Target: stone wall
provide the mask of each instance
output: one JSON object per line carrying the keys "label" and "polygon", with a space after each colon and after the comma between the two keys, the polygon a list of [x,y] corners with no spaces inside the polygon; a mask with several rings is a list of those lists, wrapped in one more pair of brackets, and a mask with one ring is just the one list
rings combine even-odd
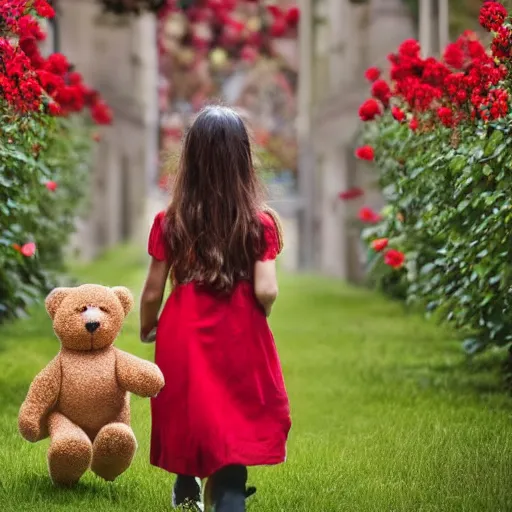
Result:
{"label": "stone wall", "polygon": [[[301,49],[311,48],[311,55],[301,55],[301,80],[299,125],[302,141],[311,141],[311,157],[304,160],[300,170],[303,180],[309,184],[303,190],[311,210],[309,243],[315,248],[311,256],[312,266],[325,273],[356,281],[362,277],[364,259],[356,219],[357,206],[353,203],[346,203],[338,199],[338,192],[356,186],[367,187],[375,178],[374,172],[355,160],[353,156],[361,123],[358,117],[358,106],[369,96],[369,87],[364,78],[364,70],[370,65],[387,68],[387,55],[396,49],[402,40],[413,36],[412,21],[400,0],[372,0],[365,4],[356,5],[344,0],[325,0],[317,2],[302,0],[303,12],[310,16],[303,20]],[[378,209],[383,204],[379,193],[371,190],[365,196],[364,203]]]}
{"label": "stone wall", "polygon": [[105,249],[125,240],[146,237],[146,219],[147,199],[150,183],[155,181],[157,145],[157,75],[156,32],[155,19],[149,14],[139,18],[127,19],[102,14],[97,4],[91,1],[63,0],[58,3],[58,30],[61,49],[83,74],[87,83],[99,90],[114,111],[114,126],[101,130],[101,140],[96,147],[95,164],[91,181],[91,195],[90,208],[84,218],[77,221],[78,231],[72,243],[73,252],[82,258],[90,259]]}

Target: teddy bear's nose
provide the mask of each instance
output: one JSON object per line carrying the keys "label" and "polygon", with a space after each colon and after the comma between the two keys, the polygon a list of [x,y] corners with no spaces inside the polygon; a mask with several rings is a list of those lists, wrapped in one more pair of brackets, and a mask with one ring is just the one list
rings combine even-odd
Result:
{"label": "teddy bear's nose", "polygon": [[100,327],[100,323],[98,322],[87,322],[85,325],[86,328],[88,332],[92,334],[93,333]]}

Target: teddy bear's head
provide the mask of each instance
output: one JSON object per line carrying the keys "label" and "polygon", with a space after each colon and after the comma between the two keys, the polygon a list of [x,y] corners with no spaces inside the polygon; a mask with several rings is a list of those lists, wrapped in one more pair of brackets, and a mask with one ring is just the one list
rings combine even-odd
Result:
{"label": "teddy bear's head", "polygon": [[127,288],[121,287],[110,288],[98,285],[88,284],[73,288],[56,288],[48,296],[45,302],[47,311],[53,321],[54,330],[64,347],[73,350],[87,351],[102,349],[112,344],[120,332],[124,319],[133,306],[133,296]]}

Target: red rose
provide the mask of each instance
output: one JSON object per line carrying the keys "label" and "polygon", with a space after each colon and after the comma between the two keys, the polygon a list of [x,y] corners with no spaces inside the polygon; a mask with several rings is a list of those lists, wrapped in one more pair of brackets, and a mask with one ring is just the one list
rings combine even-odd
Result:
{"label": "red rose", "polygon": [[246,43],[258,48],[262,46],[264,41],[263,33],[259,32],[252,32],[247,35]]}
{"label": "red rose", "polygon": [[361,188],[355,187],[343,192],[339,193],[338,197],[342,200],[348,200],[355,199],[364,195],[364,192]]}
{"label": "red rose", "polygon": [[77,72],[70,72],[67,77],[70,84],[71,85],[78,85],[82,83],[83,82],[83,78],[81,74]]}
{"label": "red rose", "polygon": [[381,72],[379,68],[375,67],[371,67],[367,69],[365,73],[365,77],[368,81],[373,82],[374,82],[380,78]]}
{"label": "red rose", "polygon": [[380,215],[369,207],[362,207],[359,211],[358,217],[362,222],[372,224],[378,223],[381,219]]}
{"label": "red rose", "polygon": [[48,110],[51,115],[54,116],[58,116],[62,114],[62,110],[59,104],[55,102],[51,102],[48,106]]}
{"label": "red rose", "polygon": [[398,269],[402,267],[405,261],[405,255],[401,251],[394,249],[389,249],[384,256],[384,260],[385,264],[390,266],[395,269]]}
{"label": "red rose", "polygon": [[283,16],[283,12],[281,8],[279,6],[272,4],[267,6],[267,10],[272,14],[272,16],[276,18],[281,17]]}
{"label": "red rose", "polygon": [[375,67],[371,67],[373,68],[369,68],[365,71],[364,76],[369,82],[374,82],[379,79],[380,75],[380,69]]}
{"label": "red rose", "polygon": [[491,0],[487,0],[481,8],[479,16],[479,22],[482,27],[489,31],[497,31],[501,27],[508,16],[507,10],[501,3]]}
{"label": "red rose", "polygon": [[420,47],[419,42],[413,39],[407,39],[400,44],[398,51],[399,56],[401,57],[418,58],[420,53]]}
{"label": "red rose", "polygon": [[63,54],[59,53],[54,53],[49,56],[46,62],[45,66],[45,70],[52,73],[59,75],[64,75],[70,69],[70,65],[67,59]]}
{"label": "red rose", "polygon": [[46,39],[46,34],[42,31],[40,26],[38,22],[31,15],[25,15],[21,17],[17,20],[18,25],[17,32],[20,39],[33,39],[38,41],[42,41]]}
{"label": "red rose", "polygon": [[24,256],[27,257],[31,257],[35,254],[36,250],[36,244],[32,242],[29,242],[20,247],[20,246],[16,245],[15,247]]}
{"label": "red rose", "polygon": [[44,88],[47,93],[51,95],[58,89],[65,85],[64,79],[60,76],[42,69],[37,69],[36,74],[42,87]]}
{"label": "red rose", "polygon": [[57,188],[57,183],[54,181],[47,181],[45,184],[46,187],[49,191],[54,192]]}
{"label": "red rose", "polygon": [[459,44],[455,43],[451,43],[446,46],[443,58],[445,63],[453,68],[458,70],[463,68],[465,58],[464,53]]}
{"label": "red rose", "polygon": [[415,131],[418,129],[419,125],[418,121],[416,118],[412,118],[409,124],[409,128],[413,131]]}
{"label": "red rose", "polygon": [[294,27],[296,27],[300,19],[300,11],[299,7],[295,6],[291,6],[287,11],[285,17],[287,22],[289,26]]}
{"label": "red rose", "polygon": [[243,31],[245,27],[244,23],[233,18],[228,18],[227,22],[226,23],[228,27],[238,34]]}
{"label": "red rose", "polygon": [[55,15],[55,11],[52,6],[50,6],[46,0],[35,0],[33,4],[33,6],[36,11],[38,15],[44,18],[53,18]]}
{"label": "red rose", "polygon": [[111,124],[112,120],[112,113],[110,109],[106,103],[100,100],[93,105],[91,109],[91,115],[94,121],[98,124],[106,125]]}
{"label": "red rose", "polygon": [[392,95],[390,88],[386,81],[379,79],[374,82],[371,89],[372,96],[373,96],[382,102],[384,106],[387,106]]}
{"label": "red rose", "polygon": [[372,241],[371,244],[372,248],[377,252],[381,252],[382,251],[387,247],[388,243],[388,238],[380,238]]}
{"label": "red rose", "polygon": [[502,25],[497,31],[495,36],[492,42],[491,49],[493,56],[499,59],[507,59],[510,57],[510,53],[512,45],[512,31],[506,26]]}
{"label": "red rose", "polygon": [[453,113],[451,109],[447,107],[440,107],[437,111],[438,116],[441,120],[442,124],[448,127],[452,126],[453,120]]}
{"label": "red rose", "polygon": [[466,101],[468,97],[467,91],[463,89],[459,89],[456,94],[456,98],[459,103],[462,103]]}
{"label": "red rose", "polygon": [[286,21],[284,17],[278,17],[277,19],[276,17],[270,27],[270,33],[272,37],[278,38],[283,37],[287,30],[287,26]]}
{"label": "red rose", "polygon": [[366,145],[356,149],[355,154],[356,157],[360,159],[369,161],[373,161],[375,155],[374,150],[371,146],[367,145]]}
{"label": "red rose", "polygon": [[360,106],[359,111],[359,117],[364,121],[370,121],[376,118],[377,116],[382,114],[382,110],[380,104],[374,99],[372,98],[367,100]]}
{"label": "red rose", "polygon": [[396,120],[400,122],[402,122],[405,118],[406,117],[404,112],[398,107],[394,106],[396,107],[392,107],[391,111],[394,118]]}
{"label": "red rose", "polygon": [[258,51],[253,47],[249,45],[245,45],[242,49],[240,53],[240,58],[245,61],[248,62],[252,63],[253,62],[257,59],[258,55]]}

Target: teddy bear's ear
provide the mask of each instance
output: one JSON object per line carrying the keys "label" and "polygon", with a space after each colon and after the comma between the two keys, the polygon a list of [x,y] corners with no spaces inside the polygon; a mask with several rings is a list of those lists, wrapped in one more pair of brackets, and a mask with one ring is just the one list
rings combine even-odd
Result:
{"label": "teddy bear's ear", "polygon": [[70,292],[72,288],[59,287],[61,288],[55,288],[47,297],[45,301],[45,306],[48,313],[51,319],[53,320],[58,309],[60,305],[64,299]]}
{"label": "teddy bear's ear", "polygon": [[125,313],[125,316],[130,312],[133,307],[134,303],[133,295],[127,287],[118,287],[111,288],[117,297],[121,304]]}

